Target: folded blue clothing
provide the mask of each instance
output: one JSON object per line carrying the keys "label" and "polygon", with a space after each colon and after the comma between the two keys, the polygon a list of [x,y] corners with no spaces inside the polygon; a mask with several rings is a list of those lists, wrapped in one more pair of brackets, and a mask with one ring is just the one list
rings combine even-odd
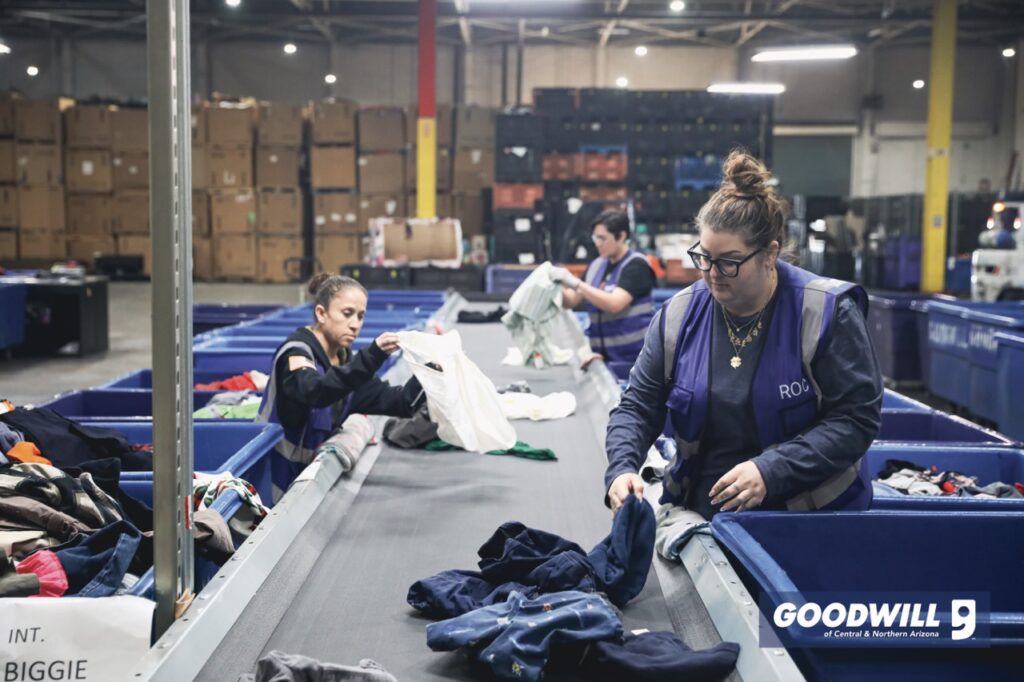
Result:
{"label": "folded blue clothing", "polygon": [[668,680],[686,680],[692,682],[709,682],[721,680],[734,669],[739,652],[739,644],[723,642],[710,649],[698,651],[691,650],[674,632],[656,631],[637,635],[627,634],[623,642],[609,641],[596,642],[588,651],[577,673],[581,677],[589,682],[619,682],[626,679],[632,682],[662,682]]}
{"label": "folded blue clothing", "polygon": [[434,651],[449,651],[465,647],[474,647],[477,659],[501,678],[534,681],[541,679],[553,646],[572,642],[619,641],[623,635],[620,616],[600,595],[575,591],[564,591],[544,595],[532,600],[518,592],[513,592],[504,603],[490,605],[456,617],[427,626],[427,644]]}

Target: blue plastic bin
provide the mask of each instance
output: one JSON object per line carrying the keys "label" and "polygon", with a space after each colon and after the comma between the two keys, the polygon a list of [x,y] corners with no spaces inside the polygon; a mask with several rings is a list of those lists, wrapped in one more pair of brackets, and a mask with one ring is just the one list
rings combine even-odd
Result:
{"label": "blue plastic bin", "polygon": [[[991,597],[989,623],[995,648],[789,648],[789,652],[808,680],[903,682],[907,680],[951,681],[1020,679],[1024,654],[1024,590],[1021,586],[1020,566],[1024,564],[1024,526],[1018,513],[882,512],[863,513],[724,513],[712,520],[713,537],[725,548],[756,603],[768,602],[767,618],[777,605],[806,594],[829,593],[841,599],[843,593],[879,594],[879,600],[894,592],[955,594],[986,593]],[[798,641],[801,633],[790,631]]]}
{"label": "blue plastic bin", "polygon": [[[193,351],[193,361],[195,370],[232,375],[255,369],[270,375],[274,353],[281,341],[280,339],[267,340],[262,337],[248,337],[250,338],[213,339],[196,346]],[[353,350],[359,350],[373,341],[374,337],[367,338],[359,337],[353,345]]]}
{"label": "blue plastic bin", "polygon": [[972,260],[970,255],[959,256],[951,261],[951,266],[947,266],[945,281],[945,287],[946,291],[956,294],[970,294],[971,290]]}
{"label": "blue plastic bin", "polygon": [[253,304],[194,304],[193,309],[193,334],[200,334],[213,329],[236,324],[243,321],[254,319],[283,308],[279,305]]}
{"label": "blue plastic bin", "polygon": [[[271,452],[284,435],[280,425],[248,422],[197,422],[193,430],[193,471],[204,473],[221,473],[229,471],[234,475],[251,483],[267,506],[272,505],[271,466]],[[95,425],[110,428],[123,433],[131,444],[153,443],[152,422],[134,422],[112,421],[108,422],[96,422]],[[134,497],[139,488],[138,483],[152,483],[152,472],[121,472],[121,488]]]}
{"label": "blue plastic bin", "polygon": [[1002,432],[1012,438],[1024,441],[1024,402],[1021,398],[1021,393],[1024,388],[1024,335],[999,332],[994,336],[997,344],[996,395],[996,403],[998,407],[998,416],[996,420]]}
{"label": "blue plastic bin", "polygon": [[487,266],[485,273],[485,292],[491,294],[511,294],[525,281],[534,270],[534,266],[521,266],[493,264]]}
{"label": "blue plastic bin", "polygon": [[[152,369],[139,369],[116,378],[107,383],[101,384],[96,387],[102,389],[152,389]],[[211,371],[193,370],[193,380],[195,384],[206,384],[227,379],[234,375],[218,371]]]}
{"label": "blue plastic bin", "polygon": [[918,358],[919,374],[924,385],[931,390],[930,383],[930,361],[932,353],[929,344],[929,307],[932,302],[956,303],[956,298],[936,294],[929,298],[921,298],[911,301],[910,307],[914,314],[917,328],[916,336],[918,347]]}
{"label": "blue plastic bin", "polygon": [[927,310],[928,322],[929,371],[927,385],[932,393],[962,407],[969,405],[970,367],[968,337],[969,325],[963,317],[964,311],[973,304],[969,302],[933,302],[929,303]]}
{"label": "blue plastic bin", "polygon": [[[85,422],[96,421],[151,420],[153,410],[152,389],[101,389],[97,388],[68,392],[54,397],[38,405],[50,409],[72,420]],[[194,409],[199,409],[207,404],[218,391],[193,391],[193,401]]]}
{"label": "blue plastic bin", "polygon": [[890,441],[920,444],[934,444],[949,445],[956,444],[979,445],[1012,446],[1015,442],[999,434],[961,418],[934,410],[924,411],[913,409],[887,409],[882,411],[881,428],[874,442],[878,443]]}
{"label": "blue plastic bin", "polygon": [[920,284],[921,268],[921,240],[915,237],[897,236],[888,238],[884,244],[883,251],[884,262],[883,279],[883,286],[888,289],[901,290],[918,288]]}
{"label": "blue plastic bin", "polygon": [[926,412],[933,410],[929,406],[895,391],[888,389],[884,390],[882,405],[883,410],[899,409],[904,410],[912,410]]}
{"label": "blue plastic bin", "polygon": [[[934,467],[939,471],[955,471],[977,478],[980,486],[996,482],[1012,483],[1024,481],[1024,450],[1017,448],[989,447],[920,447],[890,444],[886,445],[873,445],[866,454],[866,466],[872,480],[877,479],[887,460],[894,459],[909,461],[926,468]],[[875,495],[872,504],[872,510],[900,509],[915,511],[959,511],[970,510],[987,511],[1024,512],[1024,499],[981,499],[969,497],[909,495],[887,496]]]}
{"label": "blue plastic bin", "polygon": [[24,342],[24,338],[26,307],[27,285],[19,283],[0,283],[0,349],[4,349],[19,345]]}
{"label": "blue plastic bin", "polygon": [[917,300],[932,298],[927,294],[895,293],[886,293],[872,293],[869,297],[868,326],[876,351],[882,373],[886,377],[894,381],[921,381],[918,336],[917,315],[910,306]]}
{"label": "blue plastic bin", "polygon": [[974,414],[997,423],[1001,418],[997,387],[997,347],[995,336],[996,332],[1024,332],[1024,303],[1003,303],[965,311],[964,317],[969,323],[968,339],[970,368],[970,380],[968,409]]}

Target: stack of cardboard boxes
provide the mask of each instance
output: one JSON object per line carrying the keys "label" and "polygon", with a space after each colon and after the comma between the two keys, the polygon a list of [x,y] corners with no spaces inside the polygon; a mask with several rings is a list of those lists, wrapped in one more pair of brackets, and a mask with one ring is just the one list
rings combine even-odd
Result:
{"label": "stack of cardboard boxes", "polygon": [[363,254],[361,233],[367,228],[360,220],[359,197],[357,193],[356,128],[356,104],[343,99],[312,103],[310,110],[310,183],[312,188],[313,226],[313,254],[323,271],[335,273],[341,265],[360,262]]}
{"label": "stack of cardboard boxes", "polygon": [[17,229],[18,221],[17,198],[17,167],[14,137],[14,102],[10,95],[0,93],[0,263],[17,259]]}
{"label": "stack of cardboard boxes", "polygon": [[[96,104],[92,105],[77,105],[64,111],[66,142],[65,168],[67,184],[67,256],[90,267],[98,255],[116,254],[116,245],[112,229],[112,208],[114,193],[114,157],[112,151],[112,120],[117,108],[109,105]],[[142,166],[142,173],[148,176],[148,168]]]}
{"label": "stack of cardboard boxes", "polygon": [[398,218],[408,216],[406,172],[407,168],[406,137],[407,133],[405,111],[398,107],[368,107],[358,110],[358,162],[360,230],[367,230],[370,219],[382,217]]}
{"label": "stack of cardboard boxes", "polygon": [[487,208],[483,191],[492,187],[494,183],[496,110],[477,106],[465,106],[457,108],[455,119],[455,142],[452,190],[452,216],[460,221],[463,235],[471,241],[471,259],[476,263],[486,262],[487,244],[484,227]]}
{"label": "stack of cardboard boxes", "polygon": [[300,276],[299,260],[304,256],[304,198],[299,179],[300,155],[303,141],[304,111],[302,106],[282,103],[262,103],[258,109],[256,162],[257,208],[257,280],[264,282],[286,282]]}
{"label": "stack of cardboard boxes", "polygon": [[[436,215],[443,218],[452,216],[452,181],[454,113],[451,105],[439,104],[436,109],[434,136],[436,140]],[[406,108],[406,134],[408,145],[406,179],[408,187],[407,210],[410,216],[416,215],[418,179],[418,108],[414,106]]]}
{"label": "stack of cardboard boxes", "polygon": [[151,252],[152,248],[149,197],[149,145],[148,112],[145,108],[118,107],[110,116],[113,187],[114,191],[111,206],[111,229],[114,236],[118,255],[139,256],[143,257],[143,272],[151,275]]}
{"label": "stack of cardboard boxes", "polygon": [[250,105],[221,103],[208,105],[201,113],[205,129],[204,145],[207,186],[209,190],[209,206],[213,278],[219,280],[254,280],[258,277],[256,251],[257,201],[253,168],[253,137],[256,108]]}

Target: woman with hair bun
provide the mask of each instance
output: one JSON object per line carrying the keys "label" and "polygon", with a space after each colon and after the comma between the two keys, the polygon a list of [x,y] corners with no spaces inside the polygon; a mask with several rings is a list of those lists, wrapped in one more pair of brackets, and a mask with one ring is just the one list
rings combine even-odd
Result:
{"label": "woman with hair bun", "polygon": [[662,503],[687,508],[709,518],[719,511],[774,510],[863,510],[871,506],[871,483],[862,466],[863,455],[878,432],[883,385],[875,353],[865,323],[868,296],[860,286],[813,274],[779,258],[785,237],[786,207],[771,188],[771,176],[759,160],[735,150],[724,163],[722,185],[696,216],[700,240],[688,253],[704,277],[672,298],[654,317],[621,402],[611,415],[607,433],[606,503],[616,510],[630,493],[642,495],[645,481],[637,474],[650,448],[669,419],[677,450],[664,472]]}
{"label": "woman with hair bun", "polygon": [[397,333],[383,333],[368,346],[354,353],[351,348],[360,333],[366,313],[368,300],[366,289],[350,277],[320,273],[309,281],[308,290],[314,297],[313,324],[296,329],[276,351],[266,393],[261,404],[259,420],[282,424],[285,436],[277,448],[273,474],[275,487],[283,491],[312,458],[317,448],[353,413],[359,413],[409,417],[423,404],[426,396],[415,377],[402,387],[391,386],[375,376],[390,355],[400,348]]}

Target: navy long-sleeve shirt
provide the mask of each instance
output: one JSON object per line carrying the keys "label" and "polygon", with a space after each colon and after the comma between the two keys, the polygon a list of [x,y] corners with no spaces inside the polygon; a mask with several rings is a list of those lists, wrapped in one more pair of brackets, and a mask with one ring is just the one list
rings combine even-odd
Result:
{"label": "navy long-sleeve shirt", "polygon": [[[738,461],[752,460],[761,472],[767,491],[764,506],[780,506],[788,499],[823,482],[861,457],[877,434],[880,425],[883,388],[880,370],[862,312],[850,297],[840,299],[824,350],[812,363],[812,372],[823,395],[819,420],[799,436],[761,452],[730,452],[712,444],[701,443],[701,452],[711,456],[704,459],[703,468],[716,479]],[[606,449],[609,462],[605,477],[605,490],[622,473],[636,473],[663,427],[667,413],[666,401],[669,390],[664,378],[663,311],[658,311],[649,327],[642,352],[634,366],[619,405],[611,413],[606,436]],[[747,410],[708,410],[708,420],[718,422],[705,428],[706,433],[727,432],[749,422],[747,433],[756,433],[753,415],[754,405]],[[746,397],[734,393],[736,386],[721,387],[711,380],[711,406],[719,399],[729,403],[750,403],[750,384],[745,384]],[[713,333],[711,353],[713,359],[728,342],[724,335]],[[698,472],[696,489],[709,488],[715,481],[702,480]],[[708,516],[704,499],[694,506]],[[742,438],[737,438],[737,447],[745,448],[750,445]],[[717,390],[734,392],[730,395],[715,396]]]}

